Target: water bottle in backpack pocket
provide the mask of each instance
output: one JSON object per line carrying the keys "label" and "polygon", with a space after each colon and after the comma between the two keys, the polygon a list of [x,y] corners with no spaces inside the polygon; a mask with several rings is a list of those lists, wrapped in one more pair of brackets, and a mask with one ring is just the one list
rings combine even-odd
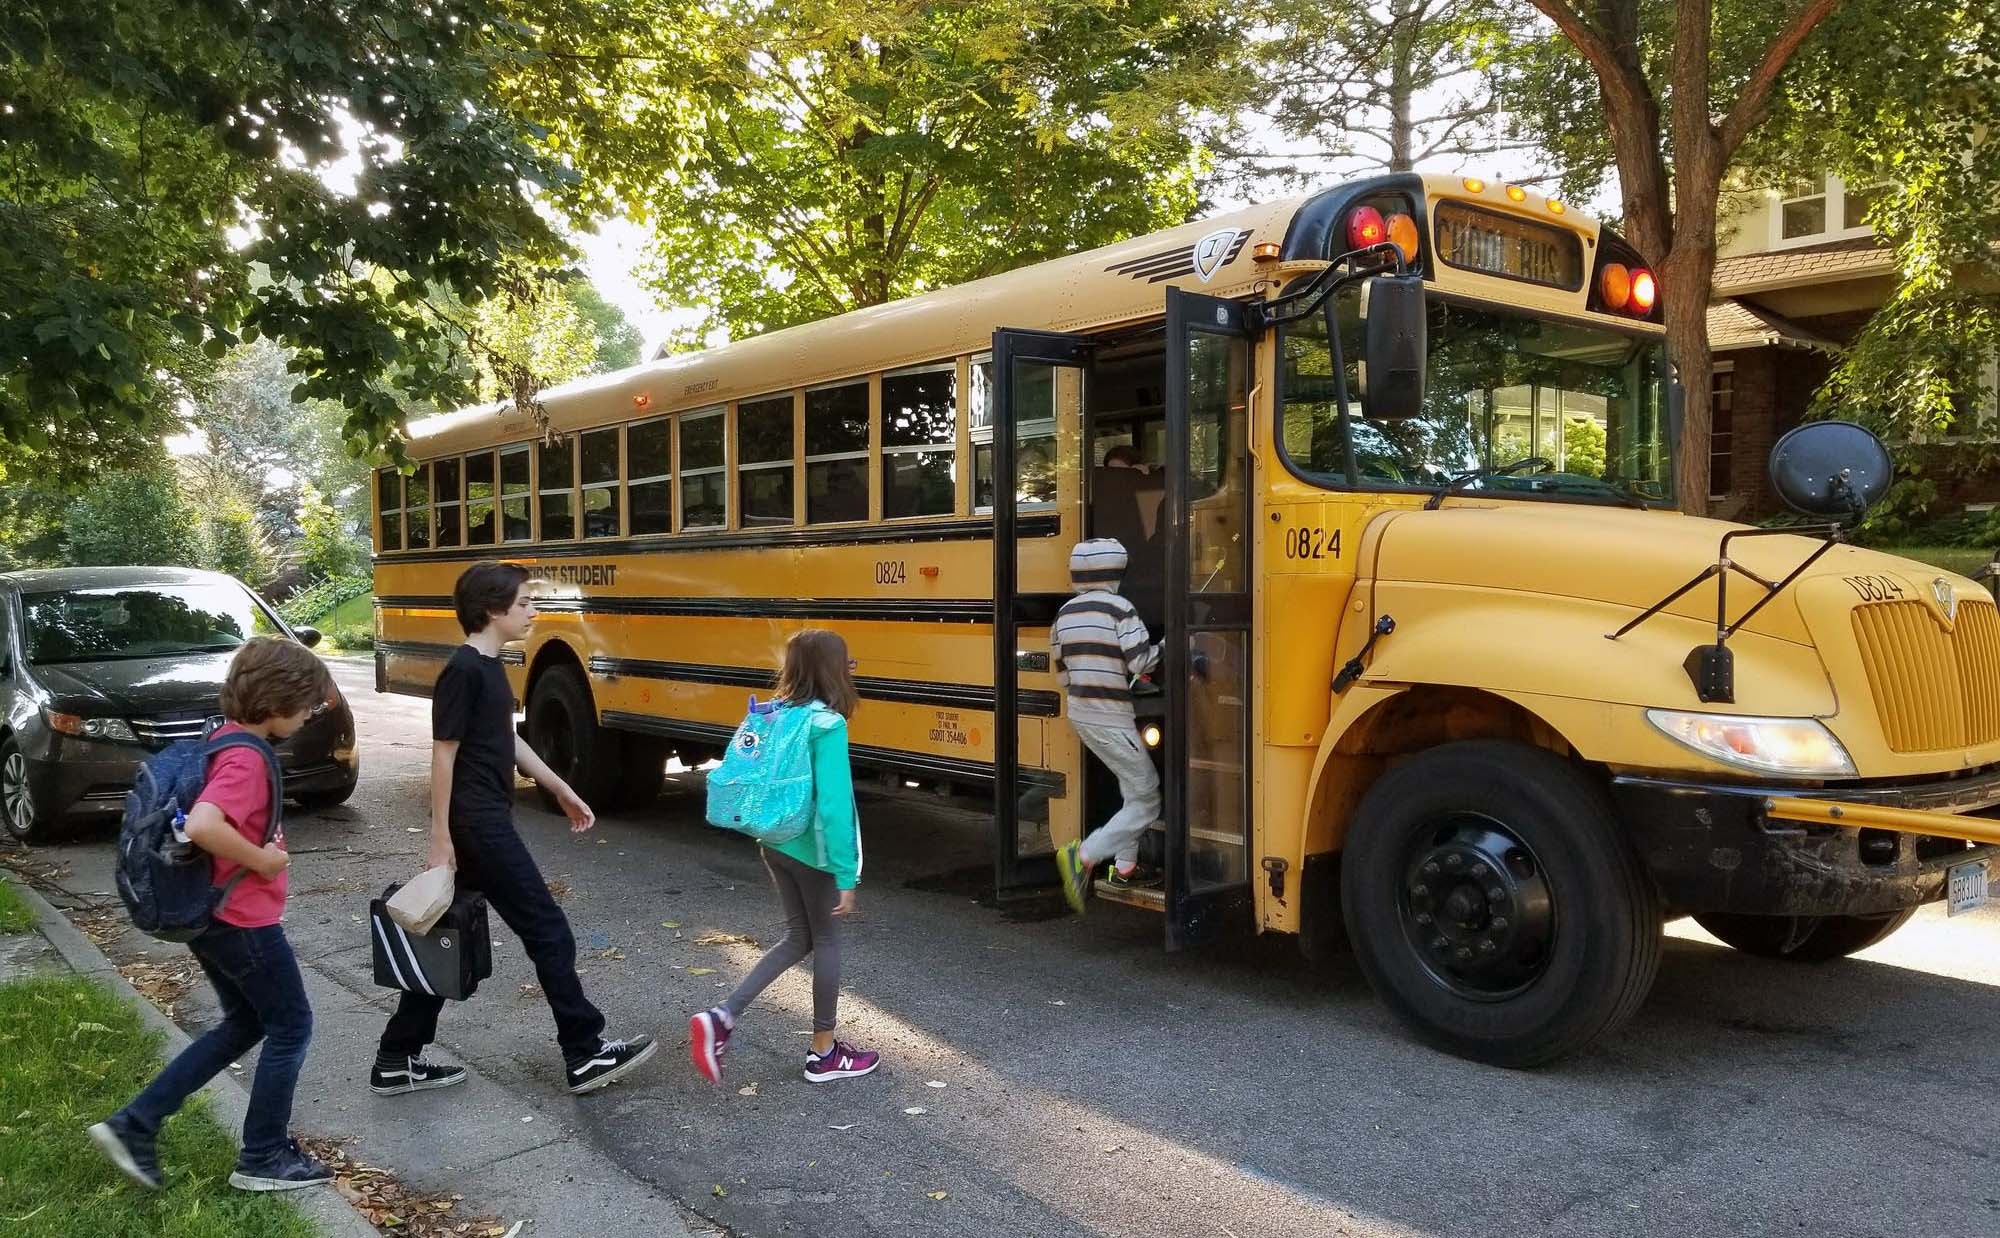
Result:
{"label": "water bottle in backpack pocket", "polygon": [[216,738],[177,741],[145,761],[127,795],[117,851],[116,885],[137,929],[169,942],[189,942],[207,929],[213,915],[250,869],[240,869],[222,888],[213,886],[214,868],[209,854],[177,833],[206,784],[210,759],[232,747],[254,747],[264,759],[270,778],[271,812],[263,844],[269,845],[281,828],[283,786],[280,760],[268,741],[241,731]]}
{"label": "water bottle in backpack pocket", "polygon": [[814,783],[811,748],[815,715],[827,709],[817,702],[795,705],[780,701],[761,704],[752,696],[747,716],[735,731],[718,767],[708,774],[706,816],[711,824],[743,833],[766,845],[784,844],[801,837],[814,821]]}

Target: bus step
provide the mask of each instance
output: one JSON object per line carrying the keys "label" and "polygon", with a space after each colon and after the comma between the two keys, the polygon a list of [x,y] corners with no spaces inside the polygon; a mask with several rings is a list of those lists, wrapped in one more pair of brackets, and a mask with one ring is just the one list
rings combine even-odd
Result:
{"label": "bus step", "polygon": [[1128,888],[1115,886],[1106,880],[1100,879],[1092,883],[1095,898],[1164,913],[1164,891],[1157,888]]}

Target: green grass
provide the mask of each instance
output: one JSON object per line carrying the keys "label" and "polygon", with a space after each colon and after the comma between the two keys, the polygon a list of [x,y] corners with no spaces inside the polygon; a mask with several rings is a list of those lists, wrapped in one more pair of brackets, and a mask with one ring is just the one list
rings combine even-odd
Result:
{"label": "green grass", "polygon": [[317,620],[314,625],[324,633],[328,649],[340,652],[362,652],[373,648],[374,619],[372,595],[365,595],[348,600]]}
{"label": "green grass", "polygon": [[0,935],[25,933],[35,928],[37,921],[36,915],[11,885],[4,880],[0,880]]}
{"label": "green grass", "polygon": [[159,1066],[158,1039],[123,1000],[90,981],[71,976],[44,976],[0,985],[0,1165],[0,1233],[17,1238],[311,1238],[318,1229],[277,1198],[239,1193],[225,1183],[237,1156],[234,1142],[197,1099],[167,1124],[160,1147],[165,1190],[148,1193],[130,1183],[102,1158],[86,1136],[86,1127],[112,1113],[146,1084]]}
{"label": "green grass", "polygon": [[1883,552],[1907,558],[1962,575],[1971,576],[1994,559],[1990,549],[1947,546],[1914,545],[1910,546],[1879,546]]}

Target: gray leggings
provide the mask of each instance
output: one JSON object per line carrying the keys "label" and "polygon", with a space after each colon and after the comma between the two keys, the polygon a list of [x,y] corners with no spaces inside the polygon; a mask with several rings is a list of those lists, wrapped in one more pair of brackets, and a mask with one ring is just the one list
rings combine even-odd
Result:
{"label": "gray leggings", "polygon": [[813,958],[814,1031],[831,1032],[836,1025],[841,959],[840,921],[832,915],[840,897],[834,876],[765,847],[761,853],[782,901],[786,919],[786,935],[761,958],[746,978],[722,1004],[733,1020],[739,1019],[752,1001],[779,975],[811,954]]}

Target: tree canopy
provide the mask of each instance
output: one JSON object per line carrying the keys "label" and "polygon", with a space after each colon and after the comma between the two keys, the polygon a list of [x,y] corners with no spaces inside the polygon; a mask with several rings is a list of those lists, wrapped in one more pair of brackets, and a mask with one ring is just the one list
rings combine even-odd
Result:
{"label": "tree canopy", "polygon": [[350,433],[368,444],[394,443],[407,395],[455,405],[471,394],[450,357],[466,345],[466,331],[426,300],[429,288],[446,288],[468,304],[526,286],[565,250],[533,196],[562,177],[531,142],[538,135],[495,97],[496,69],[519,58],[533,36],[494,0],[415,6],[388,0],[223,0],[22,1],[0,27],[0,220],[9,241],[0,251],[0,437],[79,467],[111,441],[158,435],[190,394],[195,349],[218,359],[241,339],[273,338],[292,350],[302,396],[332,399],[346,409]]}

